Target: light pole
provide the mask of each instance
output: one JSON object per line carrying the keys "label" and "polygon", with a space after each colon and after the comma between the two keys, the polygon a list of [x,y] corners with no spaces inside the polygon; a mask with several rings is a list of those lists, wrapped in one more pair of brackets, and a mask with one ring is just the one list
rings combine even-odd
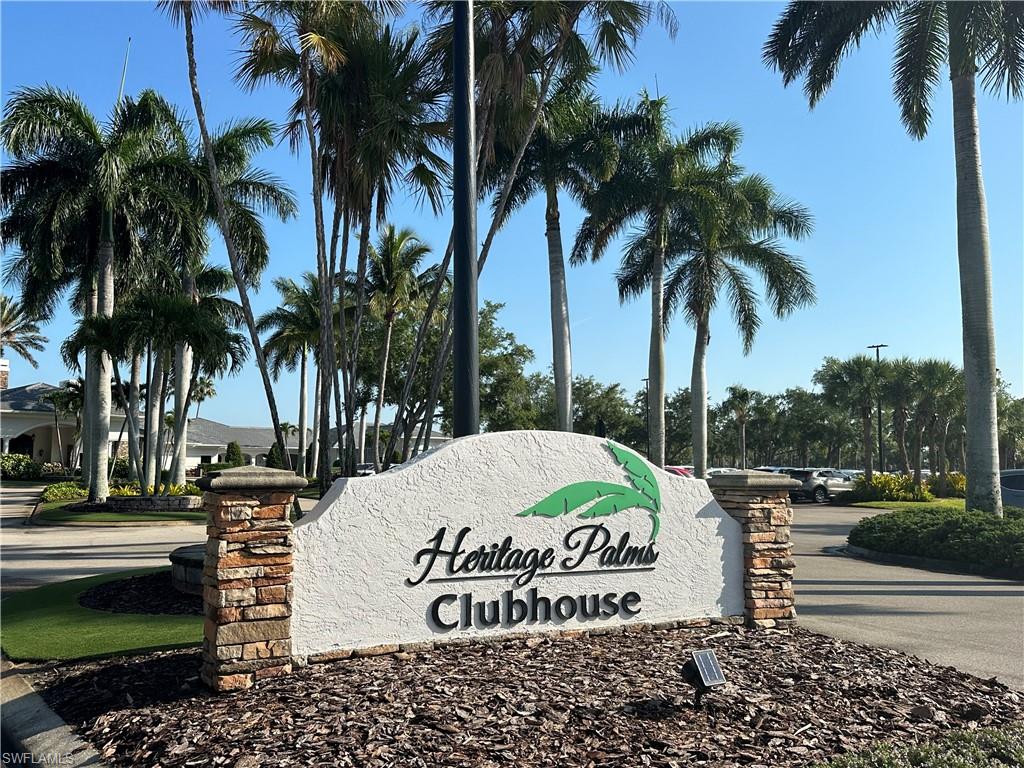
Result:
{"label": "light pole", "polygon": [[454,24],[453,57],[453,103],[454,117],[453,144],[454,173],[453,194],[454,229],[453,340],[453,435],[457,437],[479,433],[479,364],[478,341],[476,216],[476,199],[474,117],[474,83],[473,1],[453,2]]}
{"label": "light pole", "polygon": [[[878,413],[878,438],[879,460],[879,471],[884,473],[885,469],[884,446],[882,427],[882,390],[879,386],[877,403]],[[875,350],[876,354],[876,364],[880,371],[880,349],[889,346],[886,344],[874,344],[867,347]]]}

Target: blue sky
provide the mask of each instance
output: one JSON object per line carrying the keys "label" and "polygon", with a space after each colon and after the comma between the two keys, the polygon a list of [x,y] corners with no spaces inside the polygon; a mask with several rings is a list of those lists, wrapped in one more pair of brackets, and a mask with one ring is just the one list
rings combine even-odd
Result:
{"label": "blue sky", "polygon": [[[817,285],[818,303],[780,322],[766,315],[752,353],[744,357],[738,336],[725,311],[713,315],[708,367],[712,399],[736,382],[768,392],[808,383],[824,355],[849,356],[876,342],[889,343],[886,355],[935,356],[962,361],[957,263],[950,91],[945,77],[933,104],[934,122],[926,140],[914,141],[903,130],[890,92],[891,38],[870,38],[843,66],[832,90],[812,113],[799,88],[783,89],[779,76],[763,67],[759,51],[782,5],[771,3],[674,3],[681,31],[674,41],[654,26],[645,35],[627,72],[605,72],[597,85],[607,102],[635,97],[642,87],[669,97],[678,130],[721,119],[739,122],[746,136],[738,159],[749,169],[766,175],[782,193],[808,206],[815,218],[815,234],[793,247],[806,261]],[[150,3],[38,3],[5,1],[0,7],[2,53],[0,80],[4,101],[16,87],[48,83],[77,92],[97,115],[105,115],[116,96],[126,39],[133,36],[126,91],[154,88],[191,115],[183,37]],[[1024,231],[1024,108],[985,94],[979,104],[985,181],[988,198],[995,297],[998,366],[1018,396],[1024,392]],[[648,301],[619,306],[613,278],[617,257],[613,249],[603,263],[571,269],[568,276],[575,372],[639,389],[647,366]],[[543,205],[538,199],[516,214],[497,238],[480,283],[480,297],[507,304],[500,321],[536,352],[535,369],[548,368],[550,353]],[[273,87],[246,94],[231,79],[239,44],[226,20],[210,17],[197,27],[199,75],[210,124],[252,114],[282,120],[290,95]],[[301,216],[285,224],[267,221],[272,261],[253,305],[258,313],[276,305],[271,278],[316,268],[307,157],[291,155],[283,144],[259,157],[260,165],[286,179],[300,199]],[[203,416],[239,425],[269,422],[258,374],[251,364],[241,376],[217,382],[218,397],[202,406]],[[17,359],[13,362],[12,384],[67,378],[57,350],[72,325],[70,314],[64,311],[44,329],[52,341],[35,373]],[[437,251],[443,250],[451,222],[447,215],[437,218],[398,196],[391,218],[397,224],[414,227]],[[694,334],[680,319],[666,340],[668,390],[688,385]],[[286,373],[276,387],[282,419],[297,421],[297,378]],[[563,201],[562,224],[567,250],[582,214],[568,201]],[[220,242],[211,253],[214,261],[226,261]],[[481,238],[489,221],[481,208]]]}

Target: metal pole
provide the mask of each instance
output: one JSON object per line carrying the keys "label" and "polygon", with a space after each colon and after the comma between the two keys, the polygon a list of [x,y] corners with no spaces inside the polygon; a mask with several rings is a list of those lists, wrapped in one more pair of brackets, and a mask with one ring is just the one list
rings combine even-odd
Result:
{"label": "metal pole", "polygon": [[[879,471],[884,473],[885,467],[884,446],[882,420],[882,394],[881,387],[879,387],[877,404],[878,416],[878,439],[879,461]],[[877,344],[873,345],[869,345],[868,348],[873,348],[876,353],[876,364],[880,368],[880,349],[889,346],[886,344]]]}
{"label": "metal pole", "polygon": [[477,293],[476,196],[474,149],[474,99],[473,4],[471,0],[453,2],[454,22],[453,56],[454,108],[453,154],[454,160],[453,210],[454,214],[453,357],[454,376],[453,385],[454,412],[453,433],[455,437],[479,433],[479,373]]}

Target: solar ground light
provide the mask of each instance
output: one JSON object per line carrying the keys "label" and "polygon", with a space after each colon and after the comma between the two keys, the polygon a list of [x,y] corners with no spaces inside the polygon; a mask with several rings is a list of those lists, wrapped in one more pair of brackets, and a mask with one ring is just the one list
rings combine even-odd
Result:
{"label": "solar ground light", "polygon": [[712,649],[701,650],[691,651],[691,658],[683,666],[681,670],[683,678],[695,688],[695,706],[699,708],[703,696],[709,689],[726,683],[723,671]]}

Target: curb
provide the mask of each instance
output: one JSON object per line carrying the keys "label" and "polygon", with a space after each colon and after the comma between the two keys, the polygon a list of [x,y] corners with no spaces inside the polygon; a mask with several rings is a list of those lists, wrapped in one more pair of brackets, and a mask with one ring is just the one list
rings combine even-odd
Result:
{"label": "curb", "polygon": [[899,565],[922,569],[1020,581],[1024,581],[1024,573],[1012,569],[997,571],[987,570],[969,563],[929,558],[920,556],[881,552],[846,543],[843,547],[836,547],[834,551],[845,556],[888,564]]}
{"label": "curb", "polygon": [[205,521],[199,520],[191,521],[187,520],[155,521],[150,522],[142,521],[107,522],[55,521],[35,520],[30,517],[26,521],[26,525],[45,527],[76,527],[99,528],[124,528],[147,527],[190,526],[206,526]]}
{"label": "curb", "polygon": [[24,675],[19,674],[11,663],[5,658],[2,664],[2,676],[0,686],[0,704],[3,708],[2,731],[5,764],[9,759],[24,755],[28,764],[56,765],[76,767],[81,766],[92,766],[96,768],[107,768],[99,753],[76,735],[68,724],[49,708]]}

